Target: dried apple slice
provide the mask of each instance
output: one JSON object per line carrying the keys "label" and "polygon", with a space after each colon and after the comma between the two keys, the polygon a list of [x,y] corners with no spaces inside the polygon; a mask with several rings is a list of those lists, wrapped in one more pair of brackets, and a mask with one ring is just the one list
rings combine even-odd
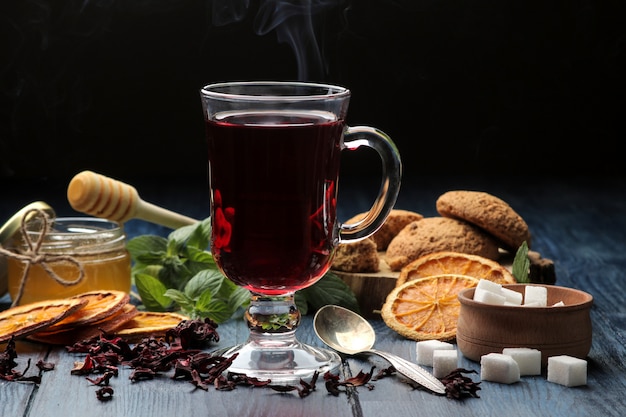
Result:
{"label": "dried apple slice", "polygon": [[107,291],[98,290],[84,293],[71,297],[73,299],[84,300],[87,304],[82,308],[46,330],[48,332],[59,331],[86,325],[100,321],[119,312],[130,301],[130,297],[127,293],[120,291],[107,290]]}
{"label": "dried apple slice", "polygon": [[38,331],[62,320],[86,305],[88,301],[80,299],[59,299],[57,300],[49,300],[37,302],[10,308],[4,311],[0,312],[0,343],[10,340],[13,337],[19,338]]}

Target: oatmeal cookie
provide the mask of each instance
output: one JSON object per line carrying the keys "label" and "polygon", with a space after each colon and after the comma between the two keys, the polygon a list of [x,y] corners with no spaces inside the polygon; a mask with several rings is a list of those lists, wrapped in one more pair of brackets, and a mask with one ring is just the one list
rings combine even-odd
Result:
{"label": "oatmeal cookie", "polygon": [[501,199],[486,192],[459,190],[455,191],[449,191],[441,195],[436,202],[436,208],[441,216],[459,219],[474,224],[496,238],[502,243],[503,249],[514,253],[525,240],[530,248],[531,236],[528,226],[521,216],[507,203]]}
{"label": "oatmeal cookie", "polygon": [[495,239],[476,226],[461,220],[444,217],[427,217],[411,223],[404,228],[390,243],[386,253],[385,260],[392,271],[399,271],[406,265],[424,255],[435,252],[446,251],[461,252],[476,255],[495,260],[499,257],[498,243]]}
{"label": "oatmeal cookie", "polygon": [[378,272],[380,262],[377,250],[376,243],[370,238],[366,238],[356,242],[340,244],[337,248],[332,264],[332,269],[339,271],[354,273],[357,272],[363,272],[367,273]]}
{"label": "oatmeal cookie", "polygon": [[[391,241],[405,226],[414,221],[422,219],[423,215],[412,211],[397,209],[392,209],[381,228],[369,237],[376,243],[378,251],[385,251]],[[361,213],[344,222],[348,224],[354,223],[365,217],[366,213]]]}

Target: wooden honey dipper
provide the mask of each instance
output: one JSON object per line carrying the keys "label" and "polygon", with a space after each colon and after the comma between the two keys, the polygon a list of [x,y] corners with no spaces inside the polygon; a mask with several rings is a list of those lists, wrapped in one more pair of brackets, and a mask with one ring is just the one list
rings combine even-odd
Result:
{"label": "wooden honey dipper", "polygon": [[165,226],[173,229],[197,223],[198,221],[147,202],[143,201],[134,187],[124,183],[91,171],[82,171],[71,180],[67,190],[67,197],[70,204],[75,210],[94,216],[104,218],[122,223],[134,218],[140,219]]}

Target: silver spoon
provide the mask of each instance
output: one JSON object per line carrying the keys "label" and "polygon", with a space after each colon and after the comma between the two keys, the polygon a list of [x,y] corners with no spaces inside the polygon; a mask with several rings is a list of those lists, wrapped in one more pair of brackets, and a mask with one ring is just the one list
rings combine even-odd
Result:
{"label": "silver spoon", "polygon": [[399,373],[436,393],[445,394],[445,387],[442,382],[420,366],[393,354],[372,348],[376,339],[374,330],[367,320],[350,310],[336,305],[326,305],[318,310],[314,317],[314,329],[316,334],[325,344],[339,352],[349,355],[366,354],[376,355],[388,361]]}

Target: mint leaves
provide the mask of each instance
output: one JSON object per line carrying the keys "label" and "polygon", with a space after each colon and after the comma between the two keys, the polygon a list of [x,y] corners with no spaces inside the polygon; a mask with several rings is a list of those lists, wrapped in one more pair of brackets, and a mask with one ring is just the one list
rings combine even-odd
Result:
{"label": "mint leaves", "polygon": [[[209,250],[210,222],[208,218],[196,224],[182,227],[170,233],[167,238],[151,235],[144,235],[131,239],[126,245],[133,261],[132,276],[144,308],[149,311],[179,311],[193,318],[210,318],[219,324],[241,313],[249,305],[251,292],[234,284],[220,272]],[[311,287],[296,292],[295,300],[302,315],[306,314],[310,309],[315,310],[326,304],[336,304],[358,312],[358,303],[353,292],[340,278],[332,273],[328,273]]]}
{"label": "mint leaves", "polygon": [[331,304],[338,305],[359,313],[360,311],[356,296],[347,284],[340,278],[331,272],[327,272],[319,281],[307,288],[299,290],[295,294],[295,301],[302,315],[306,315],[309,310],[314,311],[326,305]]}
{"label": "mint leaves", "polygon": [[247,307],[250,299],[250,292],[237,286],[220,273],[210,252],[205,249],[209,245],[210,223],[207,219],[197,224],[183,227],[174,231],[166,238],[150,235],[143,235],[130,240],[127,245],[133,261],[132,273],[134,282],[144,307],[149,311],[167,311],[178,310],[194,319],[208,317],[218,323],[228,320],[241,308]]}
{"label": "mint leaves", "polygon": [[529,275],[530,261],[528,255],[528,251],[529,249],[526,241],[524,241],[517,251],[513,261],[512,268],[512,274],[516,279],[518,283],[529,283],[530,281]]}

